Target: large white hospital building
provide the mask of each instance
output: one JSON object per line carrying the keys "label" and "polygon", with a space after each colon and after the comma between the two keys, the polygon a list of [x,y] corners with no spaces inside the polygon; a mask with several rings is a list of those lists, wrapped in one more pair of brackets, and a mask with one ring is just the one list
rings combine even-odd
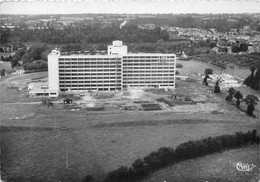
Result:
{"label": "large white hospital building", "polygon": [[128,54],[127,50],[127,46],[123,45],[121,41],[113,41],[113,44],[108,46],[108,55],[61,55],[59,51],[53,50],[48,57],[48,84],[49,96],[56,96],[61,91],[85,91],[89,90],[98,91],[113,91],[126,89],[130,87],[138,87],[145,88],[149,87],[156,88],[164,88],[175,89],[176,54]]}

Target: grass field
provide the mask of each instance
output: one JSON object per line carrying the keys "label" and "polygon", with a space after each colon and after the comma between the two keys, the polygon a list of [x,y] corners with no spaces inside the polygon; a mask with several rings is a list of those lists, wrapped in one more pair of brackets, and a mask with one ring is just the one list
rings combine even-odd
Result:
{"label": "grass field", "polygon": [[[109,171],[124,165],[128,166],[137,158],[142,158],[158,148],[166,146],[171,147],[175,147],[179,144],[189,140],[193,140],[205,138],[209,136],[215,136],[233,133],[237,131],[247,131],[253,129],[258,129],[259,122],[255,119],[249,119],[243,115],[234,116],[230,120],[230,116],[226,115],[184,114],[157,112],[148,113],[146,112],[130,112],[114,114],[101,114],[92,112],[78,111],[65,111],[53,108],[36,108],[35,105],[30,108],[26,107],[27,111],[23,110],[24,105],[6,105],[1,108],[2,113],[6,113],[2,119],[1,135],[2,157],[2,169],[3,179],[10,179],[10,181],[33,181],[37,179],[44,181],[76,181],[80,179],[85,175],[92,174],[98,179],[102,179]],[[11,118],[16,115],[22,116],[33,110],[37,110],[31,118],[23,119],[6,119]],[[11,107],[18,111],[17,113],[7,112]]]}
{"label": "grass field", "polygon": [[0,61],[0,70],[5,69],[7,72],[12,71],[11,63],[9,62]]}
{"label": "grass field", "polygon": [[235,67],[234,69],[226,68],[228,69],[222,69],[216,66],[212,65],[211,64],[198,61],[192,60],[186,61],[182,61],[178,60],[177,63],[181,63],[183,66],[183,68],[181,69],[177,69],[180,71],[181,75],[190,75],[190,76],[194,74],[200,73],[204,74],[204,70],[207,68],[211,68],[213,69],[213,73],[218,73],[216,74],[223,73],[227,73],[244,79],[250,75],[250,70],[246,68],[239,68]]}
{"label": "grass field", "polygon": [[[0,102],[5,103],[5,102],[9,103],[18,102],[28,102],[39,101],[42,99],[29,98],[29,93],[26,86],[31,80],[32,79],[39,78],[43,78],[43,77],[47,78],[47,72],[41,72],[37,73],[25,74],[21,75],[11,76],[4,77],[0,79]],[[13,86],[11,89],[10,86]],[[18,87],[21,86],[20,88]]]}
{"label": "grass field", "polygon": [[[256,178],[257,179],[257,175],[259,175],[260,164],[259,159],[259,146],[255,145],[254,146],[244,147],[246,148],[232,150],[221,153],[212,154],[205,157],[181,162],[165,169],[156,172],[141,182],[156,182],[160,181],[173,182],[206,182],[204,181],[213,182],[248,182],[252,179]],[[236,164],[240,162],[243,164],[253,164],[257,167],[253,167],[252,171],[237,171]],[[257,182],[258,180],[254,180]]]}
{"label": "grass field", "polygon": [[[207,88],[202,86],[200,82],[188,83],[180,81],[176,90],[184,94],[191,94],[196,95],[198,93],[203,96],[207,95],[212,105],[206,105],[203,107],[210,107],[216,104],[218,110],[222,109],[228,111],[221,114],[212,114],[204,111],[194,112],[173,112],[173,110],[153,111],[126,111],[120,110],[90,111],[83,109],[79,111],[73,111],[66,109],[62,109],[64,105],[54,104],[54,108],[45,108],[38,103],[31,103],[27,101],[38,101],[28,97],[26,89],[22,91],[9,89],[1,86],[0,95],[2,101],[0,105],[1,133],[0,131],[1,143],[1,174],[3,179],[11,182],[16,181],[22,182],[33,181],[53,182],[60,181],[64,182],[79,181],[86,175],[90,174],[95,176],[95,180],[99,181],[105,177],[108,172],[121,166],[121,165],[128,166],[135,160],[145,156],[161,147],[175,147],[181,143],[191,140],[206,138],[210,136],[218,136],[224,134],[232,134],[238,131],[245,131],[257,129],[259,133],[259,108],[257,108],[256,114],[257,118],[250,118],[230,104],[224,101],[225,94],[214,95],[207,92]],[[29,79],[42,77],[44,75],[36,74],[29,76],[26,75],[22,78],[15,78],[14,80],[21,81]],[[106,105],[107,99],[97,99],[100,104]],[[197,66],[196,70],[204,72],[204,67]],[[185,64],[183,69],[189,70]],[[247,88],[245,88],[247,92],[252,92]],[[189,62],[196,65],[194,62]]]}

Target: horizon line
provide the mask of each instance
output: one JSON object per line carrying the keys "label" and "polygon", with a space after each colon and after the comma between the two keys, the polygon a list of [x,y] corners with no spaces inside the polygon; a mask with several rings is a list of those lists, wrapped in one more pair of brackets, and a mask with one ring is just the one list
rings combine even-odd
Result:
{"label": "horizon line", "polygon": [[1,14],[2,16],[5,15],[30,15],[28,16],[37,15],[100,15],[120,15],[235,15],[252,14],[259,14],[260,16],[260,12],[254,12],[250,13],[246,12],[242,13],[241,12],[237,13],[49,13],[45,14],[41,13],[30,14],[14,13],[9,13],[11,14],[5,13]]}

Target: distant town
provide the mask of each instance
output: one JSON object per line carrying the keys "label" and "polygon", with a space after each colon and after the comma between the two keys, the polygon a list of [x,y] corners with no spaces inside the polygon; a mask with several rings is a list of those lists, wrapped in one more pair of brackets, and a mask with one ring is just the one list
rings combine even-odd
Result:
{"label": "distant town", "polygon": [[[1,61],[7,61],[12,62],[12,67],[21,66],[28,70],[32,69],[29,65],[33,61],[43,60],[47,61],[46,56],[52,49],[57,49],[66,54],[76,53],[91,54],[106,54],[106,46],[114,40],[122,40],[128,47],[129,52],[179,53],[182,51],[188,56],[192,56],[212,52],[233,54],[234,53],[248,54],[260,51],[260,14],[192,14],[179,15],[169,14],[161,15],[147,14],[136,14],[132,15],[124,14],[82,14],[78,15],[1,15],[1,47],[0,47]],[[45,56],[34,59],[29,59],[23,56],[31,46],[44,46],[41,50]],[[41,66],[44,66],[44,62],[41,62]],[[20,51],[17,56],[17,51]]]}

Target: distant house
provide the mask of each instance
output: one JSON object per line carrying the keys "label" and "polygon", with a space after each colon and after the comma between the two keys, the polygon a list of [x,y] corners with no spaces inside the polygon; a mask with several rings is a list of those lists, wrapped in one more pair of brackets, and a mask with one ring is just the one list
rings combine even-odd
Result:
{"label": "distant house", "polygon": [[14,74],[20,75],[25,73],[25,71],[23,67],[24,66],[18,66],[14,67],[15,74],[14,72]]}
{"label": "distant house", "polygon": [[211,49],[217,53],[227,53],[228,52],[228,48],[226,47],[218,46],[216,46]]}

